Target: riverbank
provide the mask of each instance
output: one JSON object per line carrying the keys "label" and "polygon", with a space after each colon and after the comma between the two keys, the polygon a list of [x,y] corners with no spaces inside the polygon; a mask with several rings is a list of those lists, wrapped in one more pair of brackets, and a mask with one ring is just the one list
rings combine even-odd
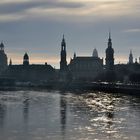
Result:
{"label": "riverbank", "polygon": [[97,91],[111,93],[120,93],[131,94],[135,94],[139,95],[140,93],[140,85],[136,84],[119,84],[115,83],[91,82],[48,82],[50,83],[40,84],[23,83],[19,84],[10,86],[6,85],[4,86],[0,86],[0,91],[11,90],[27,90],[31,89],[36,90],[40,90],[44,89],[51,90],[70,91],[86,91],[84,90],[91,91]]}

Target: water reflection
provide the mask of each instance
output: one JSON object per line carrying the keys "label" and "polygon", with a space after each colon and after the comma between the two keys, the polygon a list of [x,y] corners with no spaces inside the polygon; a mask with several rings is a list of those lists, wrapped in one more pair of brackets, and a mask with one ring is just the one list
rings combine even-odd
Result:
{"label": "water reflection", "polygon": [[0,103],[0,128],[3,128],[4,124],[4,122],[6,115],[6,106],[4,104]]}
{"label": "water reflection", "polygon": [[60,115],[61,123],[61,127],[62,135],[65,135],[66,126],[67,116],[67,103],[66,99],[64,95],[61,95],[60,98]]}
{"label": "water reflection", "polygon": [[24,123],[27,123],[28,122],[29,112],[29,101],[30,101],[28,97],[29,96],[25,96],[23,102],[23,113]]}
{"label": "water reflection", "polygon": [[101,93],[88,93],[77,95],[79,94],[67,93],[63,94],[55,91],[50,92],[46,91],[24,91],[8,92],[4,91],[0,96],[0,140],[6,140],[10,139],[15,140],[47,140],[45,139],[54,140],[90,140],[139,140],[140,134],[140,98],[133,96],[129,96]]}
{"label": "water reflection", "polygon": [[113,133],[113,136],[115,132],[116,132],[113,127],[113,124],[114,114],[113,110],[111,111],[108,110],[106,113],[107,121],[108,119],[107,124],[105,128],[107,130],[104,132],[108,134],[108,138],[111,139]]}
{"label": "water reflection", "polygon": [[112,129],[111,128],[112,124],[113,126],[114,112],[114,104],[115,104],[113,99],[111,97],[110,100],[109,99],[108,104],[106,112],[107,119],[110,120],[106,123],[108,123],[107,127],[110,132],[111,132]]}

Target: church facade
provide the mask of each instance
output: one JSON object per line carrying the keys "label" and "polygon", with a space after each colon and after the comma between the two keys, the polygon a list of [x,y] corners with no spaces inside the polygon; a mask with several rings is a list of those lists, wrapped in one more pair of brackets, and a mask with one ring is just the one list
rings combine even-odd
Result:
{"label": "church facade", "polygon": [[76,53],[74,53],[74,55],[72,59],[70,60],[70,64],[68,66],[69,72],[71,76],[72,80],[76,80],[99,81],[103,80],[103,76],[104,78],[107,71],[108,74],[108,70],[111,74],[113,72],[114,68],[114,48],[113,50],[112,45],[111,34],[109,33],[108,45],[106,51],[106,56],[105,61],[106,65],[104,67],[103,61],[103,57],[102,59],[98,56],[98,52],[96,48],[95,50],[94,48],[92,56],[76,56]]}
{"label": "church facade", "polygon": [[93,54],[92,56],[86,56],[88,57],[80,56],[76,56],[76,54],[74,54],[73,60],[72,58],[69,65],[68,65],[70,73],[71,73],[73,81],[74,80],[81,80],[79,79],[88,80],[93,80],[97,79],[99,75],[103,72],[103,59],[101,59],[98,57],[98,53],[96,49],[94,49]]}

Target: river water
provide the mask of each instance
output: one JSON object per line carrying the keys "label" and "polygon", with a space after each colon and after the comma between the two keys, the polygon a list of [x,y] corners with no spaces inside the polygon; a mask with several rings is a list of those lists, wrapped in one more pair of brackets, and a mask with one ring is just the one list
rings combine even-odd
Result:
{"label": "river water", "polygon": [[99,92],[84,92],[79,95],[79,92],[75,93],[54,91],[38,91],[28,90],[24,91],[1,91],[0,94],[0,140],[140,140],[140,97],[118,94],[110,94]]}

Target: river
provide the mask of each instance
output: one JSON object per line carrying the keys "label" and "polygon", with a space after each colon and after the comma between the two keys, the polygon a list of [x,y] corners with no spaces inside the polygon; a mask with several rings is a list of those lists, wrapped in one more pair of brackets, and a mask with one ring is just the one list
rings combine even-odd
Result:
{"label": "river", "polygon": [[36,91],[32,90],[18,91],[0,91],[0,140],[139,140],[140,136],[140,97],[133,96],[129,95],[117,94],[109,94],[101,92],[88,92],[86,91],[81,93],[77,91],[72,93],[70,92],[51,91],[41,90]]}

